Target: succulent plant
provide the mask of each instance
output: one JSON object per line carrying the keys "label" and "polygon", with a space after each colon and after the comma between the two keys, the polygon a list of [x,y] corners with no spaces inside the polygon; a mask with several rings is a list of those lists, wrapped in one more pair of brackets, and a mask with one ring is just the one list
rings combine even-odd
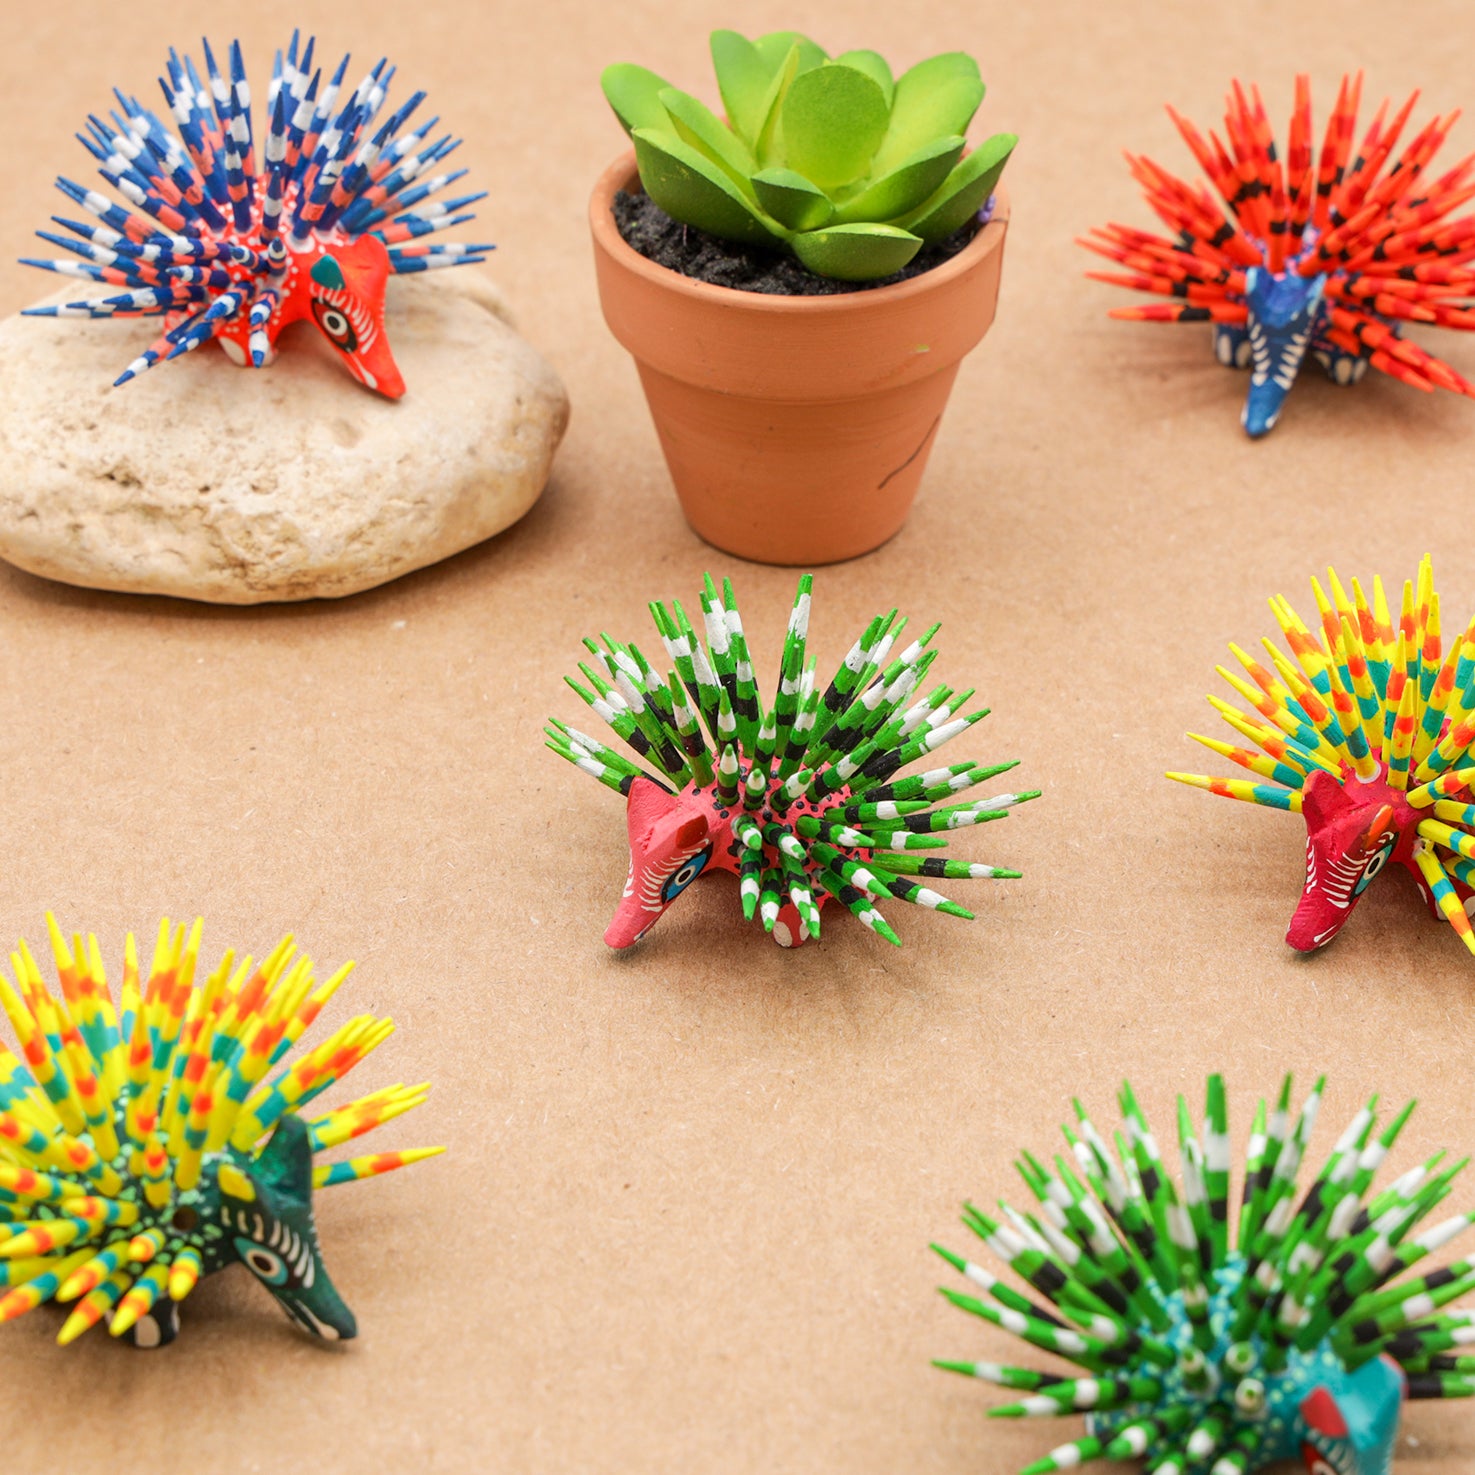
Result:
{"label": "succulent plant", "polygon": [[920,62],[897,79],[879,54],[859,49],[831,59],[817,44],[796,32],[776,32],[751,40],[721,29],[711,35],[711,51],[726,120],[646,68],[626,63],[609,66],[601,78],[606,97],[634,143],[642,186],[669,216],[729,241],[788,250],[817,275],[859,281],[887,276],[903,268],[923,245],[941,241],[959,229],[989,198],[1017,139],[1000,133],[967,154],[964,133],[985,93],[976,62],[964,53],[944,53]]}

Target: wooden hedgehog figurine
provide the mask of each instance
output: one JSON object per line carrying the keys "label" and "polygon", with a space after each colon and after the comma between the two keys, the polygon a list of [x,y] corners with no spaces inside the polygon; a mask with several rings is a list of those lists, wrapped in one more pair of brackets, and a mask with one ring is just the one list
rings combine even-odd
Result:
{"label": "wooden hedgehog figurine", "polygon": [[1094,230],[1079,243],[1125,267],[1126,273],[1090,272],[1098,280],[1176,299],[1168,304],[1114,309],[1116,318],[1160,322],[1211,321],[1219,362],[1252,371],[1242,425],[1255,438],[1272,430],[1308,349],[1335,384],[1355,384],[1370,366],[1427,392],[1439,387],[1475,398],[1475,388],[1447,364],[1401,336],[1401,324],[1414,322],[1467,330],[1475,327],[1470,298],[1475,291],[1475,217],[1449,218],[1474,195],[1475,154],[1436,178],[1428,169],[1459,114],[1433,119],[1394,156],[1418,95],[1412,95],[1389,123],[1385,101],[1357,148],[1353,143],[1363,77],[1344,78],[1319,154],[1313,149],[1309,80],[1299,75],[1285,164],[1279,158],[1258,88],[1246,93],[1237,81],[1227,101],[1225,140],[1202,133],[1170,107],[1169,114],[1223,203],[1143,157],[1127,155],[1130,169],[1172,237],[1117,224]]}
{"label": "wooden hedgehog figurine", "polygon": [[1063,1129],[1076,1161],[1054,1158],[1054,1171],[1026,1152],[1016,1165],[1039,1207],[1023,1215],[1003,1204],[997,1219],[967,1204],[963,1223],[1044,1299],[1032,1299],[961,1256],[933,1247],[990,1299],[943,1290],[951,1303],[1076,1366],[1069,1374],[984,1362],[940,1361],[935,1365],[1016,1390],[1020,1401],[990,1410],[994,1417],[1086,1415],[1086,1433],[1027,1465],[1021,1475],[1048,1475],[1094,1460],[1141,1459],[1147,1475],[1239,1475],[1299,1456],[1310,1475],[1388,1475],[1402,1399],[1469,1397],[1475,1390],[1475,1359],[1457,1351],[1475,1341],[1475,1312],[1440,1310],[1475,1287],[1475,1261],[1464,1259],[1431,1271],[1420,1263],[1475,1222],[1471,1211],[1420,1228],[1465,1163],[1441,1169],[1439,1153],[1376,1193],[1372,1181],[1411,1112],[1411,1102],[1376,1136],[1377,1096],[1354,1117],[1308,1191],[1296,1184],[1323,1089],[1319,1081],[1292,1123],[1289,1076],[1271,1113],[1261,1100],[1253,1124],[1234,1244],[1230,1242],[1230,1149],[1224,1081],[1217,1074],[1208,1079],[1205,1140],[1195,1135],[1183,1097],[1177,1098],[1182,1190],[1170,1178],[1130,1085],[1120,1095],[1126,1135],[1117,1134],[1115,1156],[1076,1101],[1077,1125]]}
{"label": "wooden hedgehog figurine", "polygon": [[312,1209],[313,1190],[367,1178],[439,1153],[440,1148],[390,1152],[314,1166],[314,1157],[420,1104],[429,1087],[393,1085],[305,1120],[302,1110],[388,1037],[393,1023],[361,1014],[289,1065],[282,1062],[353,967],[349,963],[316,988],[310,961],[285,939],[258,965],[228,953],[203,985],[195,983],[201,923],[187,934],[162,921],[149,976],[141,983],[133,937],[128,937],[119,1006],[115,1007],[94,938],[74,937],[70,947],[47,915],[62,995],[49,992],[25,943],[11,956],[15,986],[0,975],[0,1000],[19,1041],[23,1061],[0,1046],[0,1323],[52,1300],[73,1305],[57,1340],[65,1345],[105,1318],[113,1334],[150,1348],[172,1340],[178,1332],[178,1305],[202,1277],[238,1261],[249,1269],[297,1324],[324,1340],[353,1338],[356,1322],[332,1285],[320,1254]]}
{"label": "wooden hedgehog figurine", "polygon": [[579,665],[588,687],[568,677],[570,687],[660,776],[652,775],[590,736],[555,720],[547,730],[551,749],[626,797],[631,863],[623,897],[604,938],[612,948],[626,948],[643,937],[678,896],[704,871],[736,873],[745,919],[757,917],[782,947],[820,934],[820,910],[832,897],[890,943],[901,943],[873,902],[893,898],[969,918],[973,915],[912,878],[1017,878],[1017,871],[908,853],[945,847],[949,831],[1001,818],[1038,791],[959,801],[956,796],[1015,767],[966,761],[900,778],[896,774],[972,727],[988,709],[958,715],[974,694],[940,686],[914,700],[937,652],[929,647],[938,625],[893,656],[907,622],[894,610],[871,621],[825,689],[816,684],[814,659],[805,659],[812,576],[801,577],[787,632],[778,687],[770,710],[763,710],[732,585],[725,579],[721,597],[708,574],[702,599],[705,648],[679,602],[649,609],[675,670],[662,677],[634,644],[584,642],[596,663]]}
{"label": "wooden hedgehog figurine", "polygon": [[1286,938],[1291,947],[1306,952],[1331,942],[1372,880],[1392,860],[1410,871],[1435,917],[1443,916],[1473,953],[1475,941],[1465,905],[1475,886],[1475,620],[1443,653],[1438,599],[1428,555],[1420,564],[1417,583],[1405,582],[1398,626],[1392,623],[1380,578],[1374,579],[1371,605],[1356,579],[1350,597],[1332,569],[1327,572],[1330,596],[1312,579],[1321,628],[1313,635],[1284,598],[1269,601],[1295,660],[1265,640],[1273,671],[1233,643],[1230,648],[1249,680],[1221,666],[1216,670],[1257,713],[1258,719],[1212,695],[1208,700],[1232,727],[1256,746],[1250,750],[1193,733],[1189,736],[1270,783],[1177,773],[1167,777],[1220,795],[1301,814],[1307,827],[1306,880]]}
{"label": "wooden hedgehog figurine", "polygon": [[438,119],[403,131],[425,95],[418,92],[381,122],[393,69],[381,59],[339,105],[349,58],[345,55],[327,82],[313,64],[313,39],[299,56],[296,32],[284,56],[278,51],[265,109],[266,129],[258,162],[248,86],[238,41],[229,48],[229,81],[221,75],[207,41],[204,82],[191,59],[171,51],[162,90],[177,133],[135,99],[119,94],[111,125],[92,115],[81,141],[99,163],[101,175],[134,210],[62,177],[57,187],[100,224],[53,217],[72,236],[37,233],[82,260],[27,260],[30,265],[124,289],[115,295],[29,310],[37,316],[164,317],[166,331],[126,368],[117,384],[215,339],[237,364],[260,367],[272,361],[280,331],[297,320],[312,320],[360,383],[392,399],[405,388],[384,333],[384,298],[387,276],[481,261],[490,246],[457,243],[419,244],[419,238],[474,218],[461,212],[485,193],[425,203],[465,174],[465,170],[418,179],[460,144],[448,136],[428,141]]}

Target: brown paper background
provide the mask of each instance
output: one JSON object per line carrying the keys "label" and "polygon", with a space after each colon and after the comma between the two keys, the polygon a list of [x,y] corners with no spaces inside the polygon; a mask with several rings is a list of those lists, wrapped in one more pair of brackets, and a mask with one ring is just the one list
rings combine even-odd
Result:
{"label": "brown paper background", "polygon": [[[184,1339],[158,1355],[131,1354],[97,1333],[65,1351],[46,1312],[0,1330],[4,1470],[456,1471],[1010,1472],[1080,1426],[986,1423],[992,1390],[932,1371],[930,1356],[1002,1357],[1006,1342],[942,1302],[929,1238],[966,1249],[957,1204],[1022,1193],[1008,1164],[1018,1147],[1052,1150],[1073,1092],[1110,1120],[1115,1084],[1129,1071],[1169,1140],[1173,1096],[1226,1069],[1241,1143],[1252,1100],[1286,1069],[1333,1073],[1318,1152],[1368,1091],[1423,1098],[1394,1163],[1475,1144],[1467,1107],[1475,965],[1400,874],[1375,886],[1331,952],[1303,961],[1280,941],[1300,884],[1300,823],[1163,783],[1164,768],[1203,766],[1183,730],[1217,731],[1203,699],[1226,641],[1269,633],[1268,592],[1310,605],[1306,577],[1326,564],[1401,581],[1430,548],[1451,628],[1475,611],[1469,489],[1475,406],[1373,377],[1349,393],[1308,372],[1270,440],[1251,444],[1237,425],[1245,381],[1213,363],[1206,329],[1116,325],[1071,236],[1105,219],[1147,222],[1117,150],[1126,144],[1185,168],[1163,101],[1211,123],[1230,75],[1258,78],[1283,121],[1295,68],[1310,69],[1320,121],[1343,69],[1366,66],[1371,99],[1423,85],[1422,115],[1468,103],[1475,22],[1464,4],[1126,5],[655,3],[253,3],[208,17],[216,38],[238,26],[257,86],[294,19],[362,62],[386,52],[466,143],[493,275],[572,392],[574,418],[546,497],[518,528],[446,564],[344,603],[240,610],[77,591],[0,569],[0,937],[43,940],[43,909],[97,934],[115,964],[127,929],[203,912],[211,961],[227,944],[260,951],[289,928],[326,969],[352,955],[361,967],[332,1012],[392,1011],[400,1030],[355,1081],[435,1080],[430,1103],[374,1140],[452,1149],[414,1171],[324,1195],[319,1223],[329,1265],[363,1332],[336,1352],[299,1337],[241,1271],[213,1280],[187,1303]],[[632,58],[710,94],[705,33],[734,22],[750,33],[796,23],[833,49],[872,45],[900,65],[957,46],[978,53],[991,91],[974,129],[1022,135],[1009,176],[1014,207],[997,325],[963,369],[911,523],[877,555],[818,573],[812,630],[823,667],[880,607],[944,621],[938,679],[978,687],[995,712],[953,756],[1023,757],[1017,777],[1047,797],[956,845],[958,854],[1023,867],[1023,881],[953,886],[979,920],[902,914],[900,952],[833,912],[822,944],[787,954],[739,924],[728,878],[699,885],[637,950],[615,957],[600,942],[626,868],[619,802],[540,747],[540,721],[581,711],[561,682],[587,632],[646,639],[646,599],[694,596],[703,568],[735,576],[762,681],[772,682],[794,574],[737,563],[699,544],[680,520],[632,367],[599,318],[583,215],[591,181],[622,143],[596,87],[603,63]],[[52,176],[93,177],[72,133],[117,83],[149,100],[168,43],[195,47],[201,7],[140,0],[127,7],[0,6],[0,183],[7,264],[62,202]],[[1399,1471],[1455,1475],[1475,1459],[1469,1411],[1416,1405],[1402,1425]],[[51,284],[0,263],[0,311],[17,309]],[[1444,335],[1437,349],[1475,376],[1475,346]]]}

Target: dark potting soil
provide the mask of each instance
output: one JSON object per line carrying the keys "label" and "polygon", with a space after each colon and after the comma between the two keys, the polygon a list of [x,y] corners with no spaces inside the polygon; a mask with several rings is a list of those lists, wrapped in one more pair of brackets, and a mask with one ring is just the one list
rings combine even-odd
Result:
{"label": "dark potting soil", "polygon": [[792,257],[757,247],[726,241],[672,219],[645,194],[620,191],[613,201],[613,216],[623,239],[642,256],[681,274],[703,282],[739,290],[778,295],[829,295],[863,291],[902,282],[939,266],[961,251],[982,226],[975,217],[939,244],[923,247],[906,267],[891,276],[867,282],[850,282],[815,276]]}

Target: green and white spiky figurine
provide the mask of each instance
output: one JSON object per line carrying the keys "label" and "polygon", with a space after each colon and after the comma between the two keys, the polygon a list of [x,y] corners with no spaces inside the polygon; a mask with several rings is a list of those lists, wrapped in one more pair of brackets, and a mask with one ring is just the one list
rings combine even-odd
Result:
{"label": "green and white spiky figurine", "polygon": [[1252,1130],[1235,1242],[1229,1232],[1230,1152],[1224,1082],[1217,1074],[1208,1081],[1206,1135],[1201,1144],[1178,1097],[1182,1189],[1174,1185],[1129,1085],[1120,1093],[1125,1129],[1112,1152],[1076,1101],[1077,1126],[1064,1128],[1075,1162],[1056,1156],[1053,1171],[1027,1152],[1016,1165],[1039,1206],[1025,1215],[1003,1205],[998,1220],[966,1205],[964,1223],[1045,1300],[1043,1305],[949,1250],[933,1247],[991,1299],[943,1290],[953,1304],[1076,1366],[1077,1373],[1055,1373],[985,1362],[940,1361],[936,1364],[1025,1394],[991,1413],[998,1418],[1086,1413],[1088,1431],[1027,1466],[1021,1475],[1052,1475],[1093,1460],[1142,1459],[1148,1475],[1237,1475],[1300,1456],[1311,1475],[1388,1475],[1402,1400],[1475,1394],[1475,1359],[1457,1350],[1475,1342],[1475,1313],[1440,1309],[1475,1287],[1475,1261],[1467,1259],[1398,1279],[1475,1222],[1472,1211],[1420,1229],[1465,1163],[1445,1168],[1439,1153],[1380,1191],[1371,1190],[1374,1177],[1414,1106],[1411,1102],[1378,1134],[1376,1096],[1355,1116],[1304,1196],[1296,1183],[1323,1090],[1320,1080],[1293,1121],[1289,1075],[1272,1110],[1260,1101]]}
{"label": "green and white spiky figurine", "polygon": [[651,774],[597,740],[557,720],[546,730],[552,750],[626,797],[631,866],[621,902],[604,938],[612,948],[626,948],[644,936],[680,893],[705,871],[737,874],[744,917],[755,918],[785,947],[820,933],[820,908],[832,897],[894,945],[900,940],[873,903],[894,898],[970,919],[973,914],[912,878],[1017,878],[1018,871],[912,853],[947,846],[947,832],[1002,818],[1037,791],[958,801],[957,795],[1016,766],[965,761],[904,777],[895,776],[972,727],[988,709],[958,715],[974,695],[941,685],[916,698],[937,651],[929,647],[938,625],[894,654],[907,622],[893,610],[872,620],[824,689],[816,683],[814,659],[805,659],[812,576],[802,576],[788,626],[777,693],[764,712],[731,584],[724,580],[721,596],[708,574],[702,599],[705,648],[679,602],[649,607],[674,669],[661,676],[634,644],[584,642],[596,663],[579,665],[588,687],[570,678],[569,685],[659,776]]}

